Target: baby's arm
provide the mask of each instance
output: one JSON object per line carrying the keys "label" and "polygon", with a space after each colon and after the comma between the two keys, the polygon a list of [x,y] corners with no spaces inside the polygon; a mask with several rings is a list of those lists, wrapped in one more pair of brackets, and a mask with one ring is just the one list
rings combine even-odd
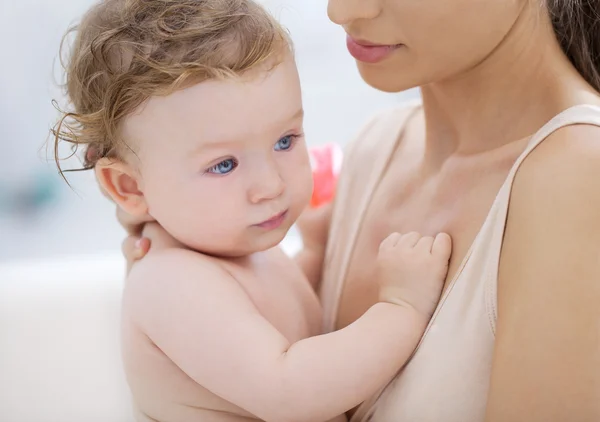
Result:
{"label": "baby's arm", "polygon": [[191,252],[179,250],[168,250],[151,255],[132,270],[125,297],[125,304],[140,326],[162,351],[189,376],[202,386],[264,420],[276,422],[328,420],[359,404],[388,382],[410,356],[429,318],[402,300],[392,303],[379,303],[370,308],[359,320],[340,331],[291,343],[262,317],[237,281],[221,268]]}

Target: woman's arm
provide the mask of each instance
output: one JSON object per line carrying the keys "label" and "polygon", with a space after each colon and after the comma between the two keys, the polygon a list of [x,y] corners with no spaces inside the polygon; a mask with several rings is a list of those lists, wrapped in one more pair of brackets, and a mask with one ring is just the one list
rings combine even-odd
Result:
{"label": "woman's arm", "polygon": [[515,182],[500,266],[498,286],[498,316],[496,341],[486,422],[526,422],[600,421],[600,131],[597,127],[575,126],[561,130],[547,139],[523,165]]}
{"label": "woman's arm", "polygon": [[298,220],[297,224],[303,240],[303,249],[295,256],[295,260],[309,281],[313,288],[317,289],[321,280],[332,211],[333,203],[328,203],[316,209],[308,208]]}

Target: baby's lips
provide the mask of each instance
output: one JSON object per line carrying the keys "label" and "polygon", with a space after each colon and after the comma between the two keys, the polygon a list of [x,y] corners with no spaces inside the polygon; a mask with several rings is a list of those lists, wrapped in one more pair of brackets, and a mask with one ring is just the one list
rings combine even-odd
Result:
{"label": "baby's lips", "polygon": [[311,207],[315,208],[331,201],[335,194],[335,190],[341,167],[343,156],[341,146],[331,143],[309,149],[314,184],[313,193],[310,203]]}

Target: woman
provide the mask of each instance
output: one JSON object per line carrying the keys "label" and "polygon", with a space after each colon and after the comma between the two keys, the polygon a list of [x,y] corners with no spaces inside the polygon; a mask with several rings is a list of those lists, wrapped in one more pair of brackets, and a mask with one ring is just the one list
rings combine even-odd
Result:
{"label": "woman", "polygon": [[[353,421],[467,422],[472,421],[600,421],[600,190],[598,184],[600,177],[600,3],[585,0],[481,0],[431,1],[387,0],[329,0],[329,17],[348,32],[348,47],[364,80],[376,89],[393,93],[420,85],[423,104],[386,112],[370,121],[349,149],[333,210],[322,279],[321,292],[328,331],[344,327],[360,316],[376,299],[376,288],[370,281],[378,243],[392,231],[449,232],[455,242],[446,287],[438,309],[412,360],[386,389],[355,411]],[[125,245],[127,256],[139,255],[130,238]]]}

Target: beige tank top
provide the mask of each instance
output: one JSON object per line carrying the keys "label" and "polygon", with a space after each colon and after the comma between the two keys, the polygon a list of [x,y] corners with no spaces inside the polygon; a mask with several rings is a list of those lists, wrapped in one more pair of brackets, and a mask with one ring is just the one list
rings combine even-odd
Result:
{"label": "beige tank top", "polygon": [[[411,360],[385,389],[362,405],[353,417],[351,422],[476,422],[484,420],[489,385],[497,315],[497,285],[499,261],[511,191],[516,172],[531,152],[553,132],[567,125],[580,124],[600,125],[600,108],[588,105],[579,105],[562,112],[545,125],[532,137],[524,151],[512,167],[471,247],[445,292]],[[349,147],[346,157],[348,164],[342,173],[338,187],[326,259],[326,267],[320,293],[324,309],[325,332],[334,330],[338,305],[360,225],[373,193],[387,166],[388,160],[397,145],[406,120],[419,105],[414,106],[383,113],[370,122]],[[360,164],[352,165],[353,157],[361,157]]]}

